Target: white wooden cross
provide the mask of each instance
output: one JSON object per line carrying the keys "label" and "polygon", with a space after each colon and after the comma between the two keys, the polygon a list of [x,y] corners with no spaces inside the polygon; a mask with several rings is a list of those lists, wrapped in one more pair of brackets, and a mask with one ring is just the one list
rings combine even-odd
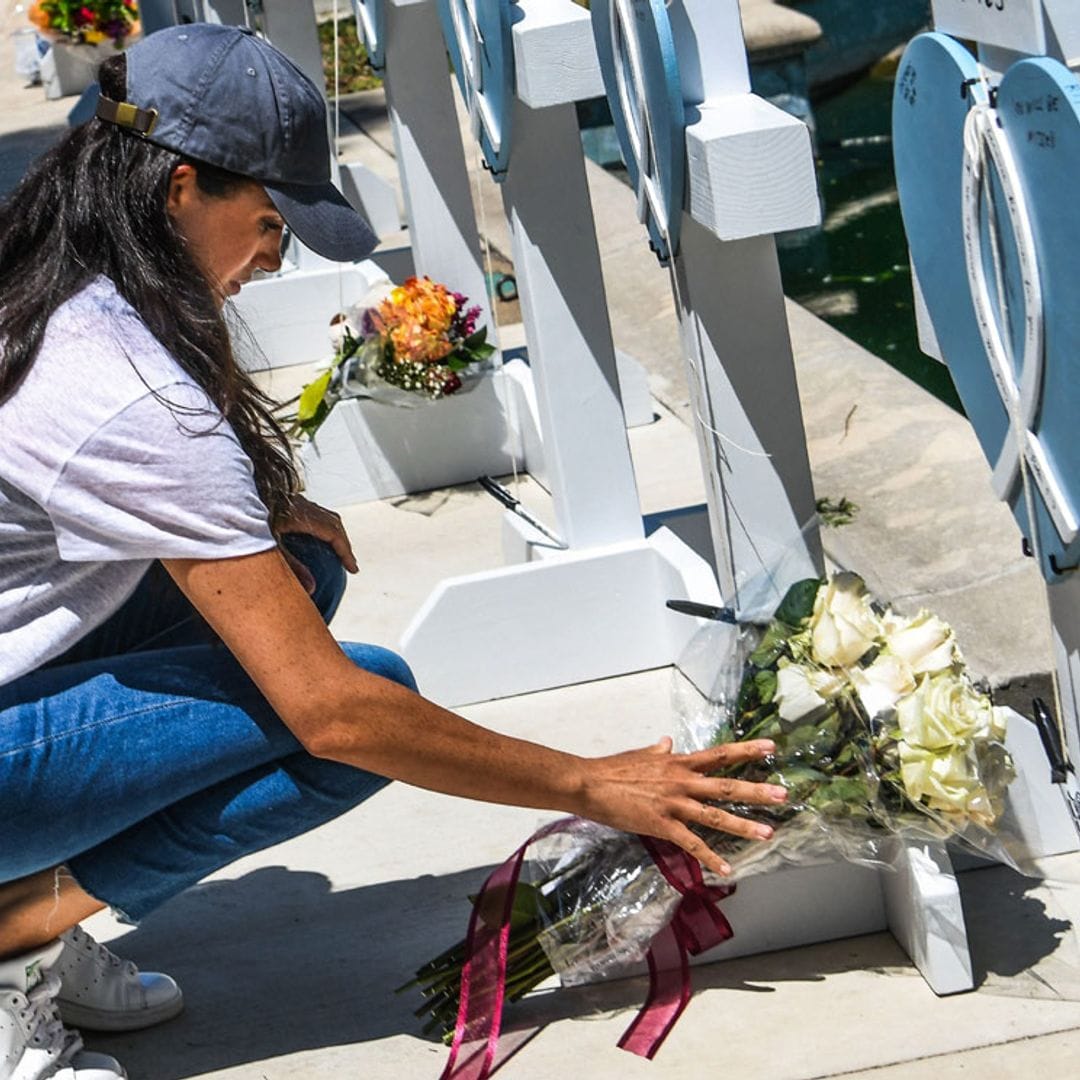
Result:
{"label": "white wooden cross", "polygon": [[[562,552],[514,515],[506,516],[507,554],[518,564],[441,582],[406,631],[401,647],[428,693],[445,704],[459,704],[672,664],[695,627],[693,621],[665,610],[665,599],[690,595],[709,603],[719,598],[708,566],[665,528],[645,538],[630,457],[574,101],[602,93],[588,13],[568,0],[520,0],[512,33],[517,88],[512,117],[513,147],[502,194],[510,228],[544,454],[545,478],[554,498],[558,532],[568,545]],[[464,637],[474,644],[468,655],[446,664],[445,641]]]}
{"label": "white wooden cross", "polygon": [[[808,133],[796,122],[751,94],[736,0],[602,0],[612,36],[609,97],[630,98],[627,125],[637,125],[641,183],[656,181],[638,204],[653,226],[653,245],[670,249],[709,497],[709,507],[722,594],[733,607],[772,609],[789,583],[821,569],[816,533],[803,527],[813,517],[814,503],[772,232],[812,224],[819,214]],[[882,873],[840,862],[788,869],[747,879],[724,909],[738,929],[736,938],[703,957],[704,961],[890,928],[938,994],[969,990],[973,984],[960,896],[944,845],[897,840],[887,857],[892,869]],[[663,83],[680,89],[686,114],[687,182],[681,222],[663,211]],[[752,595],[742,584],[757,571],[774,566],[776,578],[762,594]],[[1038,752],[1037,735],[1030,726],[1017,732],[1028,756]],[[678,71],[674,75],[666,59],[673,51]]]}

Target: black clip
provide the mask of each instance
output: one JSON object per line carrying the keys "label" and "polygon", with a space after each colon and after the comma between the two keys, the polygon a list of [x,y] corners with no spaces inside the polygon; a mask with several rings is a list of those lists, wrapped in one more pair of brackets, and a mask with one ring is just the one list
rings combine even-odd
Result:
{"label": "black clip", "polygon": [[679,600],[673,599],[666,602],[668,608],[679,613],[701,618],[728,623],[733,625],[737,624],[737,617],[734,609],[727,607],[719,607],[686,600]]}
{"label": "black clip", "polygon": [[1066,782],[1068,773],[1074,771],[1072,765],[1066,761],[1059,730],[1045,702],[1040,698],[1034,698],[1032,704],[1034,721],[1051,767],[1051,781],[1055,784],[1062,784]]}
{"label": "black clip", "polygon": [[969,88],[975,85],[981,81],[979,77],[967,79],[962,81],[960,88],[960,96],[962,100],[967,100]]}

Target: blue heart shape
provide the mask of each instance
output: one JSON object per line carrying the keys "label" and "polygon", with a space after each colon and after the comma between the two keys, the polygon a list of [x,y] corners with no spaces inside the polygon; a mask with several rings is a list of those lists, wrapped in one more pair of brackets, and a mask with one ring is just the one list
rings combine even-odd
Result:
{"label": "blue heart shape", "polygon": [[[1009,388],[1025,382],[1022,367],[1028,318],[1024,272],[1005,209],[1008,194],[994,168],[987,169],[990,201],[996,209],[997,229],[982,197],[977,226],[982,273],[989,284],[986,321],[997,328],[1005,358],[995,379],[970,288],[964,234],[964,133],[970,109],[986,109],[987,95],[975,58],[952,38],[932,32],[912,40],[898,69],[893,111],[894,151],[902,211],[913,261],[938,341],[968,416],[997,477],[1008,475],[1015,441],[1006,400]],[[1068,386],[1068,366],[1076,355],[1075,336],[1071,352],[1060,352],[1059,345],[1070,336],[1058,328],[1063,313],[1052,310],[1049,294],[1041,309],[1048,313],[1046,342],[1056,350],[1048,355],[1041,408],[1033,408],[1032,431],[1039,454],[1029,487],[1043,572],[1051,581],[1080,557],[1080,544],[1067,527],[1062,535],[1047,504],[1045,477],[1037,474],[1049,470],[1070,491],[1051,500],[1062,522],[1061,506],[1076,506],[1076,442],[1060,415],[1075,402],[1075,388]],[[1047,202],[1071,174],[1063,167],[1053,187],[1029,190],[1027,154],[1013,150],[1018,185],[1033,220],[1048,224],[1046,210],[1061,203]],[[1024,535],[1032,536],[1024,487],[1020,482],[1000,486]],[[1027,72],[1014,77],[1012,69],[1001,86],[998,102],[1015,99],[1008,83],[1015,77],[1017,101],[1034,92]],[[1076,130],[1071,137],[1054,127],[1051,139],[1072,144],[1080,155],[1080,112],[1069,117]],[[1042,229],[1032,227],[1039,266],[1044,263]],[[1002,104],[1006,150],[1017,144]],[[1061,407],[1045,399],[1052,389],[1061,395]],[[1058,165],[1065,165],[1066,153],[1058,153]]]}
{"label": "blue heart shape", "polygon": [[1001,123],[1012,150],[1024,200],[1029,210],[1043,300],[1045,363],[1032,432],[1043,458],[1035,458],[1034,494],[1036,525],[1043,556],[1051,572],[1080,562],[1080,537],[1075,526],[1080,505],[1080,443],[1075,426],[1080,416],[1080,384],[1077,379],[1080,362],[1080,306],[1077,301],[1077,272],[1080,267],[1080,216],[1076,208],[1075,185],[1080,174],[1080,83],[1068,68],[1054,60],[1043,58],[1020,61],[1008,69],[999,88],[997,103]]}
{"label": "blue heart shape", "polygon": [[385,0],[351,0],[356,21],[358,33],[366,48],[369,63],[374,70],[381,71],[385,66]]}
{"label": "blue heart shape", "polygon": [[473,0],[472,4],[462,0],[437,0],[437,6],[450,59],[462,94],[477,127],[476,133],[486,163],[496,180],[504,180],[510,160],[515,81],[512,25],[519,15],[511,0]]}

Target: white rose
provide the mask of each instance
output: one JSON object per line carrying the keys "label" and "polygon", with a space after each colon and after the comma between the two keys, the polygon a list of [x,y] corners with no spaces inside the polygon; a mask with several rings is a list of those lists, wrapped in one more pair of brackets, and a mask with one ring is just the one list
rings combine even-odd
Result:
{"label": "white rose", "polygon": [[955,643],[955,636],[950,626],[939,618],[924,610],[911,619],[905,619],[891,614],[884,622],[884,634],[886,647],[891,653],[905,661],[916,675],[947,670],[960,658]]}
{"label": "white rose", "polygon": [[933,810],[982,818],[990,811],[990,800],[979,780],[977,770],[969,752],[955,747],[937,751],[900,743],[901,775],[904,787],[910,797],[923,803]]}
{"label": "white rose", "polygon": [[865,669],[855,667],[851,673],[851,679],[868,717],[872,718],[893,708],[898,700],[915,689],[916,681],[910,666],[900,658],[883,652]]}
{"label": "white rose", "polygon": [[829,699],[836,696],[843,688],[843,680],[830,672],[781,660],[777,672],[777,688],[774,698],[781,718],[788,721],[796,721],[825,705]]}
{"label": "white rose", "polygon": [[830,667],[851,667],[874,645],[881,631],[880,620],[872,609],[869,595],[861,578],[851,573],[839,573],[818,590],[810,625],[814,658],[820,664]]}
{"label": "white rose", "polygon": [[331,319],[329,327],[329,334],[332,346],[336,354],[340,352],[344,346],[346,331],[348,324],[347,317],[342,313],[338,313]]}
{"label": "white rose", "polygon": [[347,318],[350,331],[355,339],[363,336],[364,317],[368,311],[377,308],[395,289],[394,283],[387,278],[383,278],[372,284],[362,298],[348,309]]}
{"label": "white rose", "polygon": [[896,714],[903,740],[910,744],[933,750],[961,744],[969,740],[1001,739],[1004,732],[1004,710],[995,710],[986,696],[973,690],[965,680],[949,671],[935,676],[922,676],[913,692],[896,702]]}

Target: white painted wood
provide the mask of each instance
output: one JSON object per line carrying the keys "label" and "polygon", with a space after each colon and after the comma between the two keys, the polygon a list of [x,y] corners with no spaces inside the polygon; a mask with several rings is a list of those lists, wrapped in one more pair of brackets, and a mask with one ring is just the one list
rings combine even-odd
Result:
{"label": "white painted wood", "polygon": [[[361,300],[374,284],[385,279],[385,274],[374,262],[367,260],[356,264],[331,264],[325,269],[289,271],[270,278],[250,282],[231,303],[243,325],[230,327],[237,353],[244,365],[255,369],[307,363],[330,358],[333,352],[329,332],[330,318]],[[260,350],[257,356],[250,356],[250,336],[254,338]]]}
{"label": "white painted wood", "polygon": [[887,924],[879,871],[849,863],[837,861],[807,866],[784,867],[771,873],[751,876],[738,883],[735,894],[720,902],[719,907],[731,924],[735,937],[692,960],[693,964],[707,963],[882,931]]}
{"label": "white painted wood", "polygon": [[574,106],[566,104],[536,111],[516,102],[514,119],[515,147],[502,195],[510,224],[515,267],[545,449],[545,461],[555,505],[559,532],[575,549],[639,538],[644,535],[625,426],[599,256]]}
{"label": "white painted wood", "polygon": [[320,46],[313,6],[309,4],[297,3],[293,0],[262,0],[262,29],[269,40],[292,60],[321,91],[325,85]]}
{"label": "white painted wood", "polygon": [[942,844],[909,842],[894,840],[891,865],[894,872],[882,871],[880,878],[884,896],[889,928],[936,994],[945,995],[971,990],[974,984],[960,895],[947,852]]}
{"label": "white painted wood", "polygon": [[534,109],[602,96],[604,92],[589,13],[571,0],[518,0],[519,21],[514,24],[513,37],[517,98]]}
{"label": "white painted wood", "polygon": [[[1070,761],[1080,770],[1080,573],[1073,573],[1059,582],[1048,586],[1048,596],[1052,626],[1058,683]],[[1080,830],[1080,805],[1075,810],[1076,825]]]}
{"label": "white painted wood", "polygon": [[909,258],[909,265],[911,269],[912,286],[918,339],[920,350],[926,355],[944,364],[944,357],[941,350],[921,285],[918,279],[914,264]]}
{"label": "white painted wood", "polygon": [[351,399],[337,403],[313,440],[303,445],[300,457],[306,480],[306,494],[320,504],[336,509],[350,504],[475,481],[481,475],[505,473],[524,464],[517,455],[517,439],[508,421],[505,403],[515,389],[504,372],[486,372],[470,389],[432,403],[418,399],[417,407],[408,408],[362,399]]}
{"label": "white painted wood", "polygon": [[1074,70],[1080,69],[1080,13],[1074,0],[1043,0],[1044,12],[1047,24],[1047,51]]}
{"label": "white painted wood", "polygon": [[[738,0],[672,0],[668,9],[679,65],[679,72],[684,102],[688,110],[716,98],[748,93],[750,89],[749,67],[744,42]],[[688,112],[688,120],[692,119],[692,112]]]}
{"label": "white painted wood", "polygon": [[1017,838],[1021,858],[1034,859],[1076,851],[1080,846],[1077,829],[1069,812],[1061,788],[1050,783],[1051,769],[1037,730],[1033,723],[1013,710],[1009,710],[1006,745],[1015,763],[1017,776],[1007,790],[1005,811],[1000,828],[1002,836]]}
{"label": "white painted wood", "polygon": [[1042,0],[936,0],[932,0],[932,11],[935,28],[959,38],[981,42],[1030,54],[1043,54],[1046,48],[1046,38],[1043,19]]}
{"label": "white painted wood", "polygon": [[[401,639],[400,650],[415,672],[424,695],[450,707],[669,665],[687,644],[695,622],[665,609],[666,598],[685,595],[708,570],[703,561],[664,529],[648,539],[572,552],[556,552],[533,545],[534,561],[445,580],[430,595]],[[467,640],[471,647],[448,660],[446,640]]]}
{"label": "white painted wood", "polygon": [[114,51],[112,42],[104,42],[94,45],[73,43],[61,39],[52,44],[41,61],[40,73],[46,99],[53,100],[81,94],[95,81],[98,65]]}
{"label": "white painted wood", "polygon": [[640,361],[623,351],[616,348],[615,354],[620,395],[626,426],[630,428],[651,424],[658,418],[652,395],[649,388],[648,373]]}
{"label": "white painted wood", "polygon": [[484,276],[481,248],[444,42],[434,0],[391,4],[386,11],[386,59],[385,86],[416,271],[463,293],[482,308],[481,322],[489,328],[489,339],[494,342],[496,334]]}
{"label": "white painted wood", "polygon": [[697,111],[698,118],[686,131],[689,210],[694,219],[725,241],[820,225],[821,209],[809,130],[804,123],[756,95],[743,94],[711,99]]}
{"label": "white painted wood", "polygon": [[[822,559],[815,521],[815,502],[774,240],[767,236],[723,243],[688,215],[683,215],[681,252],[675,262],[676,298],[688,364],[688,379],[707,496],[721,593],[727,601],[746,613],[760,605],[763,612],[772,613],[789,583],[821,572]],[[764,575],[764,591],[747,583]]]}
{"label": "white painted wood", "polygon": [[347,163],[340,166],[340,186],[343,193],[350,202],[366,219],[378,237],[382,238],[400,230],[401,224],[396,192],[393,186],[371,170],[358,163]]}

